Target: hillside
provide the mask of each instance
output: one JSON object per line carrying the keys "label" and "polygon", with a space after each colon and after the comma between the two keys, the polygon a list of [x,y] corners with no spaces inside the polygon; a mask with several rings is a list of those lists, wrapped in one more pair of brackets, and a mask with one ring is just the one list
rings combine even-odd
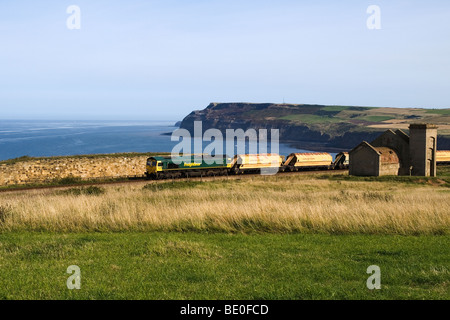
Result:
{"label": "hillside", "polygon": [[439,125],[438,149],[450,149],[450,109],[391,108],[378,107],[334,106],[298,104],[246,103],[212,103],[203,110],[194,111],[182,120],[180,127],[193,132],[193,121],[202,121],[204,130],[211,128],[216,128],[221,130],[241,128],[245,130],[249,128],[259,129],[263,128],[280,130],[280,140],[304,149],[332,151],[351,149],[363,140],[371,141],[384,131],[388,129],[401,129],[408,132],[409,123],[433,123]]}

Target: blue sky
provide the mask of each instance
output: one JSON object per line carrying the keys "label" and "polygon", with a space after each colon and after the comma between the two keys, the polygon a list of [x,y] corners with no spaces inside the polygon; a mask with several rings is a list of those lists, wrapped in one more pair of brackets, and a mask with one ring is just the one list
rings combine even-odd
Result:
{"label": "blue sky", "polygon": [[[3,0],[0,4],[0,119],[114,119],[179,120],[193,110],[205,108],[210,102],[280,102],[369,106],[450,108],[450,1],[324,1],[264,1],[227,0],[101,1],[64,0],[44,1]],[[370,30],[366,27],[367,7],[374,4],[381,8],[381,30]],[[81,8],[81,30],[70,30],[66,27],[67,9],[72,4]]]}

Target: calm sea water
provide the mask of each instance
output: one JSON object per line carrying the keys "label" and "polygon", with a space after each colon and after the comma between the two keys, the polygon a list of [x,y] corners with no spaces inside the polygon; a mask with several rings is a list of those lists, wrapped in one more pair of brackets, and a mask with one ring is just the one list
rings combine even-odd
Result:
{"label": "calm sea water", "polygon": [[[136,152],[170,152],[178,142],[172,141],[170,135],[162,135],[178,129],[174,125],[175,121],[62,121],[0,120],[0,160],[10,159],[25,156],[39,157],[44,156],[56,156],[109,153]],[[287,155],[292,152],[305,152],[305,150],[297,149],[281,143],[279,149],[281,155]],[[205,146],[210,142],[204,142]],[[267,149],[270,153],[270,145]]]}

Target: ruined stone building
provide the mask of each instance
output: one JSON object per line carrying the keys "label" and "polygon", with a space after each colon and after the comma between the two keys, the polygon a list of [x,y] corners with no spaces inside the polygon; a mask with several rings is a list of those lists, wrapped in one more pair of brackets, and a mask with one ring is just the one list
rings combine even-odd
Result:
{"label": "ruined stone building", "polygon": [[430,176],[436,176],[436,156],[437,134],[437,126],[430,124],[411,124],[409,128],[411,132],[409,136],[401,130],[388,130],[370,143],[364,141],[349,152],[350,161],[349,170],[349,175],[364,176],[399,175]]}

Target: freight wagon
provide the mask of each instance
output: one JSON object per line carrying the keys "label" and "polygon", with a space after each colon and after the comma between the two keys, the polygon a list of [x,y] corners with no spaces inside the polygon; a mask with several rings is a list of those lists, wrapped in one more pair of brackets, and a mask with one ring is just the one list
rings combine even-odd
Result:
{"label": "freight wagon", "polygon": [[347,152],[341,152],[337,154],[334,162],[333,163],[333,169],[348,169],[349,167],[349,153]]}
{"label": "freight wagon", "polygon": [[445,164],[450,164],[450,150],[438,150],[436,153],[436,162],[438,165]]}
{"label": "freight wagon", "polygon": [[276,169],[280,170],[283,166],[284,157],[277,154],[246,154],[242,155],[235,155],[230,165],[230,172],[235,174],[249,172],[261,172],[261,170],[270,169]]}
{"label": "freight wagon", "polygon": [[285,170],[292,171],[296,171],[308,169],[331,169],[333,165],[333,160],[331,154],[327,153],[291,153],[288,157],[284,164]]}

